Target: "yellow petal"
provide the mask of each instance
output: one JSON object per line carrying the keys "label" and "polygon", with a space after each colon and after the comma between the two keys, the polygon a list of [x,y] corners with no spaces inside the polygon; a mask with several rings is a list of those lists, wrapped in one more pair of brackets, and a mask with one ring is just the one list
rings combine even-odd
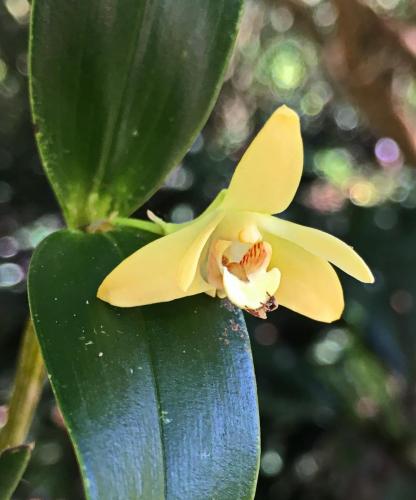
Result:
{"label": "yellow petal", "polygon": [[223,280],[225,291],[230,301],[239,307],[245,309],[259,309],[270,296],[274,295],[279,285],[280,277],[280,273],[278,269],[272,269],[267,272],[262,272],[258,273],[247,282],[242,281],[229,272],[227,268],[224,268]]}
{"label": "yellow petal", "polygon": [[177,277],[180,288],[186,291],[191,285],[195,276],[201,254],[209,238],[224,216],[222,211],[216,211],[211,213],[207,213],[204,217],[200,218],[192,224],[193,230],[189,232],[190,226],[182,230],[184,234],[187,230],[190,234],[193,232],[196,236],[191,236],[192,240],[187,245],[179,264],[178,273]]}
{"label": "yellow petal", "polygon": [[[140,249],[124,260],[105,278],[98,291],[97,295],[100,299],[120,307],[129,307],[169,301],[182,297],[212,291],[213,287],[204,281],[199,272],[198,265],[201,254],[208,239],[222,217],[221,212],[214,212],[189,225],[181,230],[156,240]],[[185,291],[182,285],[190,280],[189,286]]]}
{"label": "yellow petal", "polygon": [[278,218],[272,217],[260,216],[259,219],[263,220],[260,224],[263,229],[283,238],[291,241],[302,247],[308,251],[330,262],[348,274],[365,283],[374,283],[374,278],[369,268],[360,256],[348,245],[337,238],[325,232],[308,227],[289,222]]}
{"label": "yellow petal", "polygon": [[299,119],[296,113],[283,105],[272,115],[247,149],[236,169],[223,203],[224,208],[243,210],[272,214],[285,210],[292,200],[298,187],[302,173],[303,159],[303,150]]}
{"label": "yellow petal", "polygon": [[323,259],[286,240],[265,233],[264,238],[272,245],[273,251],[270,267],[278,267],[281,273],[280,285],[275,295],[277,303],[294,311],[316,320],[326,322],[336,321],[341,315],[344,307],[343,292],[337,274],[329,263]]}
{"label": "yellow petal", "polygon": [[207,280],[215,289],[222,290],[223,288],[222,268],[223,268],[222,262],[223,254],[231,244],[231,242],[226,240],[215,240],[211,243],[208,255],[207,262],[206,270]]}

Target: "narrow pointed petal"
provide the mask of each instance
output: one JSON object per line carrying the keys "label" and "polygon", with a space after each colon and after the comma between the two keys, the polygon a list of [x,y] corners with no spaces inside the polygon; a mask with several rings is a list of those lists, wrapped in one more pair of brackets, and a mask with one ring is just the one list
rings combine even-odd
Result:
{"label": "narrow pointed petal", "polygon": [[220,211],[216,211],[211,213],[207,213],[204,217],[199,218],[192,225],[194,229],[190,231],[191,225],[181,230],[185,233],[187,230],[191,235],[193,231],[195,235],[185,248],[179,264],[177,277],[180,288],[185,291],[191,286],[194,279],[202,252],[208,240],[223,217],[223,213]]}
{"label": "narrow pointed petal", "polygon": [[[218,213],[212,213],[181,230],[156,240],[137,251],[123,261],[105,278],[98,291],[97,296],[101,299],[113,305],[121,307],[132,307],[167,301],[204,292],[212,292],[212,286],[206,283],[199,273],[198,264],[201,254],[206,243],[222,216]],[[182,285],[185,278],[191,282],[185,291]]]}
{"label": "narrow pointed petal", "polygon": [[373,283],[374,279],[373,275],[363,259],[354,251],[352,247],[335,237],[325,232],[312,228],[300,225],[274,217],[260,217],[262,221],[261,225],[263,229],[292,242],[302,247],[309,252],[330,262],[348,274],[362,282],[367,283]]}
{"label": "narrow pointed petal", "polygon": [[323,259],[308,252],[299,246],[281,238],[268,234],[264,236],[274,249],[270,266],[279,268],[281,275],[280,285],[275,295],[277,303],[303,315],[319,321],[330,322],[340,319],[344,306],[344,302],[342,288],[336,273],[330,264]]}
{"label": "narrow pointed petal", "polygon": [[206,272],[207,276],[207,280],[215,289],[219,290],[223,290],[223,284],[222,269],[223,267],[222,262],[223,254],[231,244],[231,242],[226,240],[216,240],[211,243],[208,256]]}
{"label": "narrow pointed petal", "polygon": [[303,150],[299,119],[296,113],[284,105],[274,112],[248,148],[237,167],[224,200],[224,207],[227,208],[272,214],[281,212],[286,209],[291,202],[298,187],[302,173],[303,161]]}

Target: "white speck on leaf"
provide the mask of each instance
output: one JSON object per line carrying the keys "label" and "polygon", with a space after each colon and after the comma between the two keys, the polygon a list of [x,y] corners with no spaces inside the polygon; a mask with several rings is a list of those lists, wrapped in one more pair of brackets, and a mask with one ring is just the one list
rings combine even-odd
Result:
{"label": "white speck on leaf", "polygon": [[167,419],[168,412],[166,411],[161,411],[161,419],[164,424],[168,424],[172,422],[172,420],[168,418]]}
{"label": "white speck on leaf", "polygon": [[236,332],[240,330],[240,326],[239,325],[235,320],[231,319],[230,322],[230,327],[232,331]]}
{"label": "white speck on leaf", "polygon": [[98,357],[102,357],[103,356],[103,352],[99,352],[98,355]]}

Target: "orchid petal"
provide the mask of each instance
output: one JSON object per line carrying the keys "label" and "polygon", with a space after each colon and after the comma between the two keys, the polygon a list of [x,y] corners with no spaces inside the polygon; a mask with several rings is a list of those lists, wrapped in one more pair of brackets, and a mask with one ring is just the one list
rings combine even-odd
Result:
{"label": "orchid petal", "polygon": [[213,288],[202,277],[198,269],[198,264],[205,245],[218,223],[222,217],[222,213],[217,211],[211,213],[180,230],[156,240],[138,250],[122,262],[105,278],[98,291],[97,297],[118,307],[130,307],[168,301],[204,292],[212,292]]}
{"label": "orchid petal", "polygon": [[221,240],[214,240],[211,244],[210,250],[209,250],[206,268],[207,280],[215,289],[219,290],[223,290],[223,286],[222,267],[223,269],[222,261],[223,255],[227,248],[231,245],[231,241]]}
{"label": "orchid petal", "polygon": [[374,278],[369,268],[360,256],[354,251],[352,247],[335,237],[325,232],[312,228],[296,224],[288,221],[273,217],[259,216],[259,225],[265,230],[292,242],[303,248],[309,252],[330,262],[351,276],[365,283],[374,283]]}
{"label": "orchid petal", "polygon": [[284,105],[275,111],[260,131],[246,151],[236,169],[223,202],[223,208],[243,210],[272,214],[281,212],[286,209],[291,202],[298,187],[302,173],[303,159],[303,150],[299,119],[296,113]]}
{"label": "orchid petal", "polygon": [[[191,234],[196,231],[198,232],[195,236],[191,236],[191,239],[184,248],[183,255],[180,259],[177,278],[178,278],[179,287],[185,291],[192,285],[198,266],[202,251],[210,237],[220,221],[223,217],[223,213],[220,211],[214,211],[216,212],[207,213],[204,217],[200,218],[191,225],[181,231],[181,233],[189,232]],[[190,230],[192,226],[194,229]]]}
{"label": "orchid petal", "polygon": [[280,285],[275,295],[277,303],[294,311],[316,320],[326,322],[336,321],[341,316],[344,306],[342,287],[335,271],[327,261],[307,251],[301,247],[289,241],[267,234],[264,238],[272,245],[273,251],[270,267],[278,267],[281,273]]}

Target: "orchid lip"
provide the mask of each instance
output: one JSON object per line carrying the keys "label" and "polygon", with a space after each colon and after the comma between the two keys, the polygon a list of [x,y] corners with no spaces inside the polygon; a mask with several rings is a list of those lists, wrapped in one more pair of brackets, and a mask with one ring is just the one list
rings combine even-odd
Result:
{"label": "orchid lip", "polygon": [[[275,309],[277,305],[274,295],[279,286],[280,280],[280,271],[276,268],[268,270],[272,252],[272,248],[267,242],[259,241],[254,244],[217,240],[212,243],[208,257],[208,282],[215,286],[219,295],[225,295],[237,306],[258,317],[263,318],[267,317],[267,313]],[[250,232],[255,235],[255,230]]]}

